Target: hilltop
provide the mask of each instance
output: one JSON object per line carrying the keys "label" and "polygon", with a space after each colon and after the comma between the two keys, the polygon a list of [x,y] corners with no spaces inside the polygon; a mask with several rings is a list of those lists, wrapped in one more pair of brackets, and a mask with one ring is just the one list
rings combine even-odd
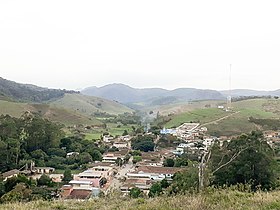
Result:
{"label": "hilltop", "polygon": [[36,103],[44,102],[59,98],[64,96],[65,93],[70,92],[76,92],[74,91],[69,91],[56,89],[52,89],[44,88],[29,84],[22,84],[7,80],[0,77],[0,99],[9,100],[19,101],[24,102],[38,102]]}
{"label": "hilltop", "polygon": [[208,133],[215,136],[226,135],[230,136],[233,135],[238,135],[242,133],[247,133],[253,130],[259,129],[263,129],[263,127],[250,121],[249,118],[252,117],[258,119],[264,119],[279,120],[280,116],[279,110],[280,106],[280,100],[274,99],[252,99],[248,100],[244,100],[231,103],[233,108],[231,112],[226,112],[221,109],[217,109],[218,105],[222,105],[226,106],[225,102],[220,101],[215,101],[192,102],[191,104],[179,105],[171,108],[166,106],[164,110],[162,106],[160,111],[165,117],[166,123],[164,124],[167,128],[176,127],[185,122],[198,122],[202,124],[207,124]]}
{"label": "hilltop", "polygon": [[0,114],[7,114],[16,117],[20,117],[24,112],[29,111],[38,114],[44,118],[67,125],[86,124],[102,124],[95,116],[95,112],[116,115],[127,112],[131,113],[133,110],[117,102],[91,96],[86,96],[79,93],[80,92],[44,88],[28,84],[22,84],[0,78]]}
{"label": "hilltop", "polygon": [[129,86],[121,84],[111,84],[99,88],[97,87],[90,87],[80,91],[84,94],[99,97],[105,98],[111,100],[119,101],[121,103],[142,106],[160,105],[171,104],[185,101],[196,100],[217,100],[224,99],[223,95],[217,91],[213,90],[206,90],[191,88],[181,88],[173,90],[169,90],[158,88],[147,88],[141,89],[133,88]]}

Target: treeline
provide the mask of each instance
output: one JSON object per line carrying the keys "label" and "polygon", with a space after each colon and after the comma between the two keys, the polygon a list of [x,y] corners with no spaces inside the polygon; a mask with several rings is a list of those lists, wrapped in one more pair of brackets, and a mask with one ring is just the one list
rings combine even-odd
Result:
{"label": "treeline", "polygon": [[[165,180],[153,184],[150,190],[149,197],[153,197],[161,195],[178,195],[202,192],[207,189],[222,188],[233,187],[241,191],[250,191],[254,192],[260,190],[271,191],[269,190],[279,189],[280,185],[279,181],[280,169],[279,165],[276,160],[274,151],[266,141],[264,138],[262,133],[258,131],[255,131],[249,134],[244,134],[228,142],[224,142],[222,146],[219,141],[215,142],[211,149],[203,154],[198,162],[187,160],[183,157],[179,158],[177,165],[186,168],[183,170],[175,174],[172,182],[168,182]],[[129,195],[133,198],[144,196],[139,189],[134,188]],[[171,167],[175,165],[177,160],[166,159],[163,165]]]}
{"label": "treeline", "polygon": [[0,77],[0,95],[8,97],[14,100],[28,102],[44,102],[63,97],[65,93],[78,93],[80,92],[55,89],[50,89],[38,87],[33,85],[29,85],[21,84],[7,80],[4,79]]}
{"label": "treeline", "polygon": [[278,119],[259,119],[251,117],[249,118],[249,122],[251,122],[261,126],[265,129],[271,130],[275,130],[275,131],[279,129],[280,125],[280,120]]}
{"label": "treeline", "polygon": [[263,95],[265,96],[242,96],[234,97],[232,98],[232,102],[236,102],[241,101],[253,99],[270,99],[274,98],[276,99],[280,98],[278,96],[274,96],[268,95],[269,96]]}
{"label": "treeline", "polygon": [[[20,118],[13,118],[8,115],[4,116],[5,115],[0,116],[0,172],[4,172],[12,169],[19,168],[32,161],[35,162],[36,166],[47,166],[59,169],[64,169],[69,167],[72,169],[77,169],[90,162],[97,160],[102,160],[102,154],[110,148],[98,144],[93,141],[86,140],[78,136],[66,137],[62,130],[62,126],[49,121],[38,116],[27,113]],[[74,152],[72,156],[67,157],[66,153]]]}

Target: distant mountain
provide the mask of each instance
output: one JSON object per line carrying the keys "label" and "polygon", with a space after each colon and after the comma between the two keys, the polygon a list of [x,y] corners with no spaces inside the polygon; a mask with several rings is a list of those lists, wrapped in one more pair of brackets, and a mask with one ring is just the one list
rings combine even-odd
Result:
{"label": "distant mountain", "polygon": [[159,88],[152,88],[138,89],[130,87],[126,85],[120,84],[113,84],[107,85],[99,88],[97,87],[90,87],[85,89],[81,91],[83,94],[88,95],[105,98],[110,100],[114,100],[125,104],[134,103],[143,103],[149,105],[161,105],[169,103],[174,103],[182,101],[197,100],[217,100],[224,99],[223,95],[217,91],[213,90],[205,90],[190,88],[183,88],[172,90],[167,90]]}
{"label": "distant mountain", "polygon": [[[232,97],[249,96],[280,96],[280,90],[270,91],[261,91],[246,89],[235,89],[231,91],[231,93]],[[228,90],[220,91],[220,93],[226,96],[230,93],[229,92]]]}
{"label": "distant mountain", "polygon": [[0,77],[0,114],[8,114],[14,117],[20,117],[24,112],[28,111],[36,113],[49,120],[62,123],[66,125],[71,124],[102,124],[98,119],[97,121],[95,114],[98,113],[105,113],[115,115],[121,114],[127,112],[132,112],[133,110],[117,102],[96,97],[83,95],[76,91],[72,91],[52,89],[44,88],[29,84],[22,84],[7,80]]}
{"label": "distant mountain", "polygon": [[29,102],[44,102],[59,98],[64,96],[64,94],[69,91],[64,90],[52,89],[44,88],[33,85],[27,84],[22,84],[7,80],[0,77],[0,99]]}

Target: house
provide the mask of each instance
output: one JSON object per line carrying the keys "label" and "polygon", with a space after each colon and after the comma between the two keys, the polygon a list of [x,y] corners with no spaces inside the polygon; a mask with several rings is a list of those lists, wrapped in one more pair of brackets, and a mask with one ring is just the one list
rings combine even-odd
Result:
{"label": "house", "polygon": [[114,138],[114,137],[108,135],[104,135],[106,136],[103,136],[103,141],[106,142],[110,142],[115,139]]}
{"label": "house", "polygon": [[61,192],[60,194],[63,199],[76,199],[83,200],[88,199],[92,197],[98,197],[100,193],[100,189],[99,188],[95,188],[90,186],[90,182],[85,182],[71,181],[69,185],[65,185],[61,188]]}
{"label": "house", "polygon": [[54,172],[55,170],[55,168],[49,167],[35,167],[35,169],[36,173],[41,174],[49,174]]}
{"label": "house", "polygon": [[126,142],[115,142],[114,144],[113,142],[113,147],[115,147],[119,149],[126,148],[128,148],[128,143]]}
{"label": "house", "polygon": [[127,136],[121,136],[118,138],[122,141],[130,141],[132,137],[129,135],[125,135]]}
{"label": "house", "polygon": [[124,160],[125,156],[127,155],[129,151],[128,149],[123,149],[125,150],[121,150],[113,152],[109,152],[103,155],[103,160],[101,161],[106,162],[115,163],[117,160],[119,158],[123,160]]}
{"label": "house", "polygon": [[131,189],[136,187],[144,191],[147,190],[149,190],[152,184],[152,182],[148,179],[140,179],[134,178],[136,179],[127,179],[121,188],[121,191],[125,193],[128,193]]}
{"label": "house", "polygon": [[1,175],[3,179],[3,181],[5,181],[10,178],[15,177],[19,176],[17,175],[20,174],[20,171],[16,169],[14,169],[9,171],[8,171],[1,174]]}
{"label": "house", "polygon": [[66,157],[69,158],[69,157],[79,155],[79,153],[77,152],[70,152],[66,154]]}
{"label": "house", "polygon": [[174,135],[178,132],[177,131],[176,129],[170,129],[162,128],[164,129],[160,130],[160,134],[165,135],[169,134]]}
{"label": "house", "polygon": [[90,182],[92,187],[102,187],[103,185],[104,177],[106,180],[110,180],[114,173],[114,171],[112,167],[101,166],[97,166],[83,172],[79,174],[74,176],[74,181],[81,181]]}
{"label": "house", "polygon": [[156,181],[160,181],[164,179],[171,180],[175,173],[176,173],[183,170],[183,168],[173,167],[160,167],[146,166],[142,166],[138,168],[137,169],[136,171],[131,173],[127,173],[128,178],[148,178],[151,180]]}

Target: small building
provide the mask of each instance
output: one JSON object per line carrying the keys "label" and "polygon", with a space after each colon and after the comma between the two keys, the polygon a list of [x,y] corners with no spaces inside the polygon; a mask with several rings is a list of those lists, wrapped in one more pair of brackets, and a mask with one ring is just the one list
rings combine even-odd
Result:
{"label": "small building", "polygon": [[68,158],[72,156],[76,156],[79,155],[79,152],[71,152],[67,153],[66,157]]}
{"label": "small building", "polygon": [[20,174],[20,171],[16,169],[14,169],[9,171],[8,171],[1,174],[1,175],[3,179],[3,181],[5,181],[10,178],[15,177],[19,176],[17,175]]}
{"label": "small building", "polygon": [[49,174],[54,172],[55,170],[55,168],[49,167],[35,167],[35,169],[36,173],[41,174]]}
{"label": "small building", "polygon": [[114,144],[113,142],[113,147],[115,147],[119,149],[124,148],[128,148],[128,143],[126,142],[115,142]]}

